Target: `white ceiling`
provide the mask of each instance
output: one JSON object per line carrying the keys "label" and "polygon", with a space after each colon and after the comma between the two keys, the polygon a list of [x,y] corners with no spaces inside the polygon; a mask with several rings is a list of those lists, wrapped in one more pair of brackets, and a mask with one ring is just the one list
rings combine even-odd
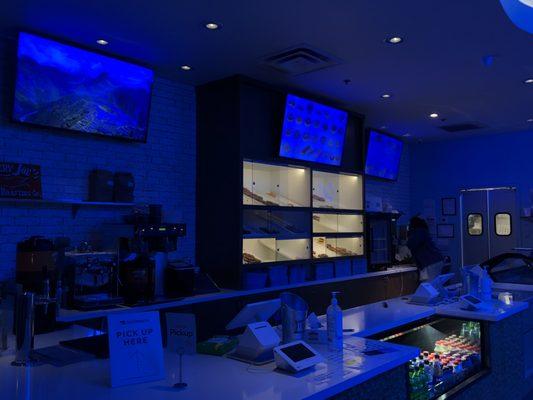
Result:
{"label": "white ceiling", "polygon": [[[410,133],[413,138],[429,139],[455,137],[472,133],[448,133],[437,128],[441,125],[468,122],[478,122],[488,127],[475,133],[507,132],[533,130],[533,124],[526,121],[533,116],[533,85],[524,85],[523,80],[533,76],[533,36],[515,27],[505,15],[498,0],[267,0],[172,0],[69,0],[18,0],[2,6],[0,26],[5,35],[13,36],[18,29],[29,29],[95,47],[95,39],[104,38],[110,42],[104,51],[148,63],[165,75],[172,75],[184,83],[199,84],[238,73],[271,83],[296,87],[334,99],[367,116],[367,125],[378,127],[386,126],[388,131],[399,134]],[[330,68],[298,76],[288,76],[260,65],[264,56],[303,42],[338,57],[343,63]],[[390,34],[405,37],[404,43],[394,46],[382,42]],[[205,30],[204,23],[211,20],[223,24],[222,29],[214,31]],[[495,55],[493,66],[486,67],[481,60],[487,55]],[[438,112],[446,121],[428,119],[430,112]],[[178,68],[183,64],[190,64],[194,69],[185,73]],[[382,100],[379,96],[385,92],[394,94],[390,100]],[[346,79],[352,80],[348,86],[342,82]]]}

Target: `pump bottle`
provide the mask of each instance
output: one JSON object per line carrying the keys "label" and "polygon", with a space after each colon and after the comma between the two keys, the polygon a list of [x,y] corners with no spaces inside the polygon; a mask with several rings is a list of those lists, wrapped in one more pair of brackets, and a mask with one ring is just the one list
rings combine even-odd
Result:
{"label": "pump bottle", "polygon": [[336,296],[339,292],[332,292],[332,297],[330,306],[327,309],[327,325],[328,347],[331,350],[342,350],[343,342],[342,311],[338,304]]}

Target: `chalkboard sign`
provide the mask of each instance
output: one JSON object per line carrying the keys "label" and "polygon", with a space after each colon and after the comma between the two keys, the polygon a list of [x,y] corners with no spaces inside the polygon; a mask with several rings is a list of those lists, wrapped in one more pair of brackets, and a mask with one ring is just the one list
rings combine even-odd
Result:
{"label": "chalkboard sign", "polygon": [[5,198],[38,199],[42,199],[41,174],[40,166],[36,165],[18,163],[0,162],[0,197]]}

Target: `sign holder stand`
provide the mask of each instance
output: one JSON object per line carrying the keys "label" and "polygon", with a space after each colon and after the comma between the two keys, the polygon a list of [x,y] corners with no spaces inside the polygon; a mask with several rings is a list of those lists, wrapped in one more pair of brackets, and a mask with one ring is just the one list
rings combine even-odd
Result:
{"label": "sign holder stand", "polygon": [[183,354],[181,351],[179,354],[179,382],[175,384],[174,385],[173,387],[177,389],[183,390],[184,389],[188,386],[187,383],[183,382],[182,373],[183,369],[182,366],[182,362]]}

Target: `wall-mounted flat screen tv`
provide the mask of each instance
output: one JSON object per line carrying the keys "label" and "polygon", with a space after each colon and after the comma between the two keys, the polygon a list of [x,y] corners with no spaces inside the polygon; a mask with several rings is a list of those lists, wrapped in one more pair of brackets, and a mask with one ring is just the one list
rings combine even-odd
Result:
{"label": "wall-mounted flat screen tv", "polygon": [[403,142],[395,137],[372,130],[370,130],[368,137],[368,144],[365,169],[365,173],[370,176],[390,180],[396,180],[398,176],[400,163],[403,147]]}
{"label": "wall-mounted flat screen tv", "polygon": [[17,70],[13,119],[20,122],[71,130],[86,134],[97,134],[137,141],[146,141],[153,77],[153,71],[143,67],[35,35],[21,32],[19,36]]}
{"label": "wall-mounted flat screen tv", "polygon": [[348,116],[347,112],[337,109],[303,98],[290,94],[286,98],[285,112],[281,137],[280,156],[295,159],[332,165],[339,166],[342,159]]}

